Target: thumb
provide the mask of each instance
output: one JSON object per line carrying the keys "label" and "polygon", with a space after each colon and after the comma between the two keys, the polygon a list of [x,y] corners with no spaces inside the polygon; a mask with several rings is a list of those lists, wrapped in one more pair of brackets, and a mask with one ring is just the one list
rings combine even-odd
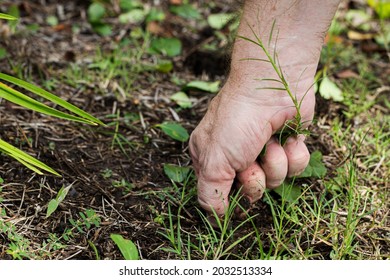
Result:
{"label": "thumb", "polygon": [[210,172],[199,172],[198,177],[198,199],[199,203],[203,209],[210,213],[214,212],[219,216],[223,216],[225,213],[229,205],[229,194],[235,177],[235,173],[234,169],[230,167],[225,167],[227,168],[223,170],[219,170],[210,174]]}

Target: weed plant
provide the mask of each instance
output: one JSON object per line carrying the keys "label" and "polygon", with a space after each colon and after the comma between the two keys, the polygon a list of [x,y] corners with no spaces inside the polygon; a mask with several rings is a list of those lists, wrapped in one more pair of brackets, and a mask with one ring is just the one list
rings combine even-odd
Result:
{"label": "weed plant", "polygon": [[291,99],[296,110],[296,114],[293,120],[287,121],[282,129],[277,133],[279,136],[279,142],[283,145],[289,136],[296,136],[300,134],[308,134],[308,130],[303,128],[302,117],[300,111],[302,103],[306,95],[309,91],[311,87],[306,91],[302,98],[298,101],[297,95],[293,93],[281,67],[276,47],[277,47],[278,34],[277,33],[272,54],[269,50],[274,34],[276,19],[272,25],[268,40],[267,47],[256,33],[252,26],[248,25],[251,30],[255,40],[242,36],[237,36],[237,37],[254,44],[260,48],[266,56],[266,59],[256,58],[246,58],[242,60],[258,61],[270,64],[276,73],[278,79],[272,78],[266,78],[256,79],[260,81],[273,82],[279,86],[271,87],[261,87],[257,89],[264,90],[285,91]]}

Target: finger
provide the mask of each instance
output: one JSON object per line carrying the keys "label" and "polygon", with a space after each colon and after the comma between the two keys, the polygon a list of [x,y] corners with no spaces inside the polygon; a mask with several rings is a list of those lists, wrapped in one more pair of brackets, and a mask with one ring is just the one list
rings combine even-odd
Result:
{"label": "finger", "polygon": [[264,191],[265,191],[266,181],[265,173],[257,162],[254,162],[245,170],[237,174],[237,178],[242,187],[241,188],[241,192],[245,197],[249,199],[249,203],[253,203],[260,199],[263,195]]}
{"label": "finger", "polygon": [[277,187],[281,185],[287,175],[288,169],[288,160],[285,151],[282,146],[278,143],[274,137],[273,137],[267,142],[265,154],[261,158],[261,167],[265,173],[266,179],[266,187],[272,189]]}
{"label": "finger", "polygon": [[[216,171],[214,174],[210,174],[199,172],[198,179],[198,200],[201,207],[211,214],[215,212],[218,216],[222,216],[225,214],[226,210],[229,205],[228,197],[232,186],[235,175],[234,169],[227,172],[220,173]],[[220,176],[217,175],[224,174]]]}
{"label": "finger", "polygon": [[283,148],[286,154],[288,161],[288,171],[287,176],[290,177],[296,176],[302,173],[305,169],[309,162],[310,158],[310,154],[304,142],[304,135],[299,135],[296,137],[289,137],[286,142]]}

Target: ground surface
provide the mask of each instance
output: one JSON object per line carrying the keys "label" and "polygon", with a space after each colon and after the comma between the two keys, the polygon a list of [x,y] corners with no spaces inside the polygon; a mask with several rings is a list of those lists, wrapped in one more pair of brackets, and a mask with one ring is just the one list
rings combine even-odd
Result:
{"label": "ground surface", "polygon": [[[324,178],[310,177],[296,180],[294,184],[304,190],[298,200],[287,204],[274,192],[254,206],[249,214],[258,215],[245,224],[234,219],[226,228],[226,232],[210,229],[197,209],[195,179],[190,173],[184,183],[173,183],[164,172],[164,165],[169,163],[182,166],[190,166],[187,143],[173,140],[156,126],[166,121],[176,121],[191,132],[204,114],[208,103],[215,94],[198,90],[186,90],[192,101],[192,108],[181,108],[169,97],[182,89],[182,85],[195,80],[223,82],[228,64],[229,30],[225,28],[217,32],[203,20],[210,14],[232,12],[233,7],[225,1],[191,1],[200,13],[200,19],[185,19],[170,12],[168,2],[157,6],[166,14],[165,20],[156,24],[134,23],[120,24],[118,18],[120,7],[111,4],[103,21],[112,25],[112,35],[102,37],[94,31],[87,19],[88,1],[42,1],[1,1],[0,7],[4,13],[17,6],[21,19],[15,30],[5,22],[1,23],[1,45],[7,52],[0,62],[1,72],[20,77],[51,91],[94,115],[106,123],[108,127],[93,127],[43,116],[0,99],[0,137],[43,161],[62,174],[62,178],[51,176],[39,176],[5,155],[0,156],[0,259],[24,258],[31,259],[121,259],[122,255],[109,236],[117,232],[137,245],[141,258],[148,259],[190,258],[195,259],[226,258],[381,259],[390,257],[389,190],[389,59],[385,46],[365,34],[378,34],[379,24],[371,8],[359,1],[345,1],[341,7],[341,16],[351,9],[365,11],[371,16],[369,30],[363,31],[342,21],[340,25],[346,28],[328,40],[319,69],[327,68],[333,79],[343,89],[344,101],[337,102],[318,96],[316,120],[307,141],[311,151],[320,150],[327,172]],[[181,54],[172,58],[148,53],[149,36],[178,37],[184,45]],[[47,205],[57,194],[61,187],[70,186],[70,191],[54,213],[46,219]],[[165,73],[154,70],[161,59],[173,61],[173,70]],[[59,23],[48,24],[47,18],[55,14]],[[355,39],[350,30],[362,37]],[[153,0],[144,5],[152,8]]]}

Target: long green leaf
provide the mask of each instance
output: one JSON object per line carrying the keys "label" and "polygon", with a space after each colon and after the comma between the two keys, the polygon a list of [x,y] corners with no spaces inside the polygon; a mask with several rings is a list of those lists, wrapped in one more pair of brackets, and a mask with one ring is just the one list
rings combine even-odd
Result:
{"label": "long green leaf", "polygon": [[1,151],[17,160],[27,167],[36,172],[39,174],[44,174],[38,169],[44,170],[48,172],[61,177],[61,175],[51,168],[42,162],[27,154],[19,149],[0,139],[0,151]]}
{"label": "long green leaf", "polygon": [[64,119],[68,119],[68,120],[91,124],[95,124],[95,123],[87,119],[82,118],[68,114],[52,108],[29,97],[15,90],[0,82],[0,97],[1,97],[11,102],[32,110],[48,115]]}
{"label": "long green leaf", "polygon": [[270,78],[257,78],[259,79],[254,79],[261,82],[262,81],[269,81],[276,82],[282,84],[283,84],[283,82],[279,80]]}
{"label": "long green leaf", "polygon": [[17,20],[17,18],[13,16],[7,14],[1,13],[0,14],[0,19],[13,20]]}
{"label": "long green leaf", "polygon": [[36,86],[14,77],[8,75],[0,72],[0,79],[4,80],[11,83],[21,87],[32,92],[70,111],[84,119],[89,120],[84,122],[93,124],[97,124],[104,125],[104,123],[99,120],[86,112],[80,109],[55,95],[50,93],[43,89]]}

